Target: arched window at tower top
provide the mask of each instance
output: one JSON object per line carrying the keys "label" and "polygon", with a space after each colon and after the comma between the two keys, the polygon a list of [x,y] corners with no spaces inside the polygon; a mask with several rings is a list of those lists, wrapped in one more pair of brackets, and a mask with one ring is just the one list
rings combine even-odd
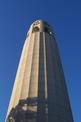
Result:
{"label": "arched window at tower top", "polygon": [[37,26],[33,27],[32,33],[33,32],[39,32],[39,28],[40,27]]}

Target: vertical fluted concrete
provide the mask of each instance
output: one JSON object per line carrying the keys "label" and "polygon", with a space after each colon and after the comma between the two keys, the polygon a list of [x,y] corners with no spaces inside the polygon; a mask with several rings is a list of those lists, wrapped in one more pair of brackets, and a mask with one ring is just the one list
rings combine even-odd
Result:
{"label": "vertical fluted concrete", "polygon": [[6,122],[32,122],[73,122],[71,110],[66,86],[63,72],[59,54],[57,46],[54,35],[51,28],[46,22],[39,20],[38,20],[31,25],[27,35],[21,56],[20,62],[18,68],[18,70],[16,76],[12,94],[8,110]]}

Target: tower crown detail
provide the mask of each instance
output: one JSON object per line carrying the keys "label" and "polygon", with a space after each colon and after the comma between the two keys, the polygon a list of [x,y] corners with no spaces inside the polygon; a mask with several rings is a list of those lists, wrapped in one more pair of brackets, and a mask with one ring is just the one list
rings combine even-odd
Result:
{"label": "tower crown detail", "polygon": [[29,32],[31,30],[32,33],[37,32],[44,32],[50,34],[48,35],[53,35],[52,27],[46,22],[42,20],[36,20],[35,23],[34,21],[30,27]]}

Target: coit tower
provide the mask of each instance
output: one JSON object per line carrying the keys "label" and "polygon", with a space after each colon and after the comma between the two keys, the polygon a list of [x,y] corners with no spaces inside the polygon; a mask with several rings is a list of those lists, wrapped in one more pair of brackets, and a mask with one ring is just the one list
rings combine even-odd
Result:
{"label": "coit tower", "polygon": [[66,85],[64,75],[60,58],[57,45],[56,43],[55,36],[51,27],[47,22],[41,20],[37,20],[31,25],[26,38],[23,48],[16,76],[13,89],[9,106],[6,119],[6,122],[73,122],[72,114]]}

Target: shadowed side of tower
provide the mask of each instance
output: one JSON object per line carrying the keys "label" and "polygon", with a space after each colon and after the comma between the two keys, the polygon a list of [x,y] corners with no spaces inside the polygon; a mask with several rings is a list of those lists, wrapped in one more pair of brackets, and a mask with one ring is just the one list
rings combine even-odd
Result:
{"label": "shadowed side of tower", "polygon": [[18,69],[16,76],[12,94],[9,106],[7,115],[6,122],[54,122],[73,122],[73,120],[70,105],[66,86],[63,72],[59,54],[57,46],[53,32],[50,26],[45,22],[41,20],[37,20],[31,25],[29,30],[27,34],[27,37],[24,44]]}

